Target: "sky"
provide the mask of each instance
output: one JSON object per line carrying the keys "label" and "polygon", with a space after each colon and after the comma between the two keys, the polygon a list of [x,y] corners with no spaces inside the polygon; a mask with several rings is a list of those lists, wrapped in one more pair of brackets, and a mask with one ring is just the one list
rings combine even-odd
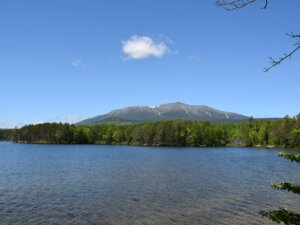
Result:
{"label": "sky", "polygon": [[268,56],[279,57],[293,48],[294,41],[285,35],[286,32],[299,32],[300,0],[279,1],[271,0],[267,10],[261,10],[261,0],[240,11],[227,11],[217,7],[214,0],[42,0],[13,0],[1,2],[0,17],[0,127],[12,127],[30,123],[36,123],[50,121],[74,122],[111,111],[117,108],[140,105],[154,105],[179,101],[195,105],[207,105],[218,109],[256,117],[281,117],[287,115],[294,116],[300,112],[300,52],[267,73],[263,73],[263,68],[269,65]]}

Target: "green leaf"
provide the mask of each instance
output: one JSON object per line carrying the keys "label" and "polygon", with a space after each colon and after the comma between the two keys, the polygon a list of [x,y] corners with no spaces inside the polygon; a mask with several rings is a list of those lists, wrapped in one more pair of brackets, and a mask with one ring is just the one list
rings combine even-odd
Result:
{"label": "green leaf", "polygon": [[294,161],[299,163],[300,161],[300,153],[294,154],[288,154],[280,152],[278,155],[283,158],[285,158],[292,161],[292,162]]}
{"label": "green leaf", "polygon": [[284,224],[291,225],[300,225],[300,214],[292,213],[294,212],[287,210],[289,209],[281,208],[279,210],[269,211],[259,211],[259,213],[262,217],[266,217],[275,222],[279,223],[283,222]]}
{"label": "green leaf", "polygon": [[290,183],[286,182],[282,182],[280,183],[274,183],[271,185],[273,189],[274,188],[280,190],[286,190],[290,192],[290,191],[296,194],[299,194],[300,196],[300,185]]}

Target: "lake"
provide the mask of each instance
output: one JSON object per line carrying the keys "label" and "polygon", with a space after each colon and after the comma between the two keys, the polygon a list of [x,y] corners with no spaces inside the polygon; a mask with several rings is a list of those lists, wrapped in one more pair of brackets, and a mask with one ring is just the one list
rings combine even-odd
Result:
{"label": "lake", "polygon": [[188,225],[211,224],[273,224],[267,219],[260,217],[257,212],[262,209],[276,209],[280,206],[298,210],[300,204],[299,196],[283,191],[274,190],[270,187],[270,183],[284,180],[300,183],[300,165],[278,157],[279,150],[275,149],[243,148],[174,148],[84,145],[44,145],[16,144],[0,141],[0,224],[91,224],[112,225],[116,224],[127,225],[155,224],[159,225],[184,224]]}

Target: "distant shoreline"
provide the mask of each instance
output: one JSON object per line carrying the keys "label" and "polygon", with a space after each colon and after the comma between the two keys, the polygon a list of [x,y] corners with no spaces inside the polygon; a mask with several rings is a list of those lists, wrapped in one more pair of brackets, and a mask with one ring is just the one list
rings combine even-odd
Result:
{"label": "distant shoreline", "polygon": [[88,144],[68,143],[49,143],[43,142],[45,143],[29,142],[16,142],[4,140],[0,140],[0,142],[6,142],[14,144],[34,145],[60,145],[62,146],[67,145],[76,146],[74,145],[85,146],[83,145],[92,146],[123,146],[149,148],[180,148],[190,149],[201,148],[246,148],[265,149],[271,149],[269,150],[275,149],[273,150],[279,149],[289,151],[300,151],[300,148],[288,148],[281,146],[169,146],[163,145],[165,146],[161,146],[155,145],[157,146],[151,145],[153,146],[147,145],[138,145],[118,144]]}

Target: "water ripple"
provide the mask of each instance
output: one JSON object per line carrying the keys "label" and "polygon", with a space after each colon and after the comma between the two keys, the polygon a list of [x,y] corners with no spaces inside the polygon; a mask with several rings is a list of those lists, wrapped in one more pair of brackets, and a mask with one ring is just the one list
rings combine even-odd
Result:
{"label": "water ripple", "polygon": [[45,145],[25,145],[0,142],[0,224],[50,224],[63,225],[67,224],[112,225],[158,225],[229,224],[250,225],[273,224],[266,219],[259,217],[257,212],[261,209],[275,209],[280,206],[288,207],[294,209],[299,208],[300,201],[290,193],[274,190],[269,186],[272,181],[289,180],[300,183],[300,172],[296,165],[277,157],[278,150],[250,149],[246,148],[210,148],[188,149],[166,148],[149,148],[110,146]]}

